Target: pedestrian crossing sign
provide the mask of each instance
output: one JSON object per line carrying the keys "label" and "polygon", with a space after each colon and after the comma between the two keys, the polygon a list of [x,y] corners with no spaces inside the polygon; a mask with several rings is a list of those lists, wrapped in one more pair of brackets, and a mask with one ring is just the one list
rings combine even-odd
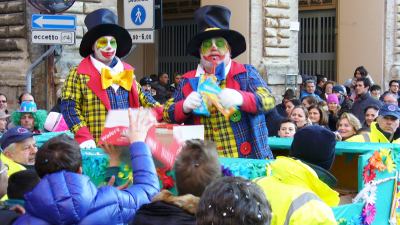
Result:
{"label": "pedestrian crossing sign", "polygon": [[124,25],[125,29],[132,30],[138,29],[142,30],[147,29],[151,30],[154,29],[154,0],[125,0],[123,5],[124,9]]}

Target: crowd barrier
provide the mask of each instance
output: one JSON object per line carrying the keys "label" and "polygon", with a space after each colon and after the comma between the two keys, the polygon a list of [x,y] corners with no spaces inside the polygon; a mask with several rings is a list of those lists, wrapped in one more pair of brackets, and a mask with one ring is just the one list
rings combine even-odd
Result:
{"label": "crowd barrier", "polygon": [[[400,196],[400,182],[398,179],[398,172],[400,168],[395,166],[400,164],[400,145],[394,144],[368,143],[356,143],[338,142],[336,146],[336,153],[337,157],[344,155],[346,159],[356,159],[356,161],[348,161],[352,163],[356,162],[356,177],[347,177],[351,182],[355,183],[359,194],[357,197],[360,201],[349,204],[342,205],[332,208],[339,225],[365,224],[374,224],[372,225],[389,224],[400,224],[400,210],[399,206]],[[220,161],[226,171],[236,176],[241,176],[250,179],[271,174],[269,167],[270,160],[243,159],[233,158],[220,158]],[[108,158],[101,148],[86,150],[82,148],[83,166],[84,174],[90,177],[96,185],[104,185],[104,180],[105,170],[108,165]],[[293,139],[272,138],[269,138],[270,147],[275,151],[285,151],[289,149]],[[46,133],[35,137],[39,147],[50,138],[60,134],[61,133]],[[125,164],[120,166],[123,172],[119,177],[128,179],[130,174],[129,167]],[[352,174],[347,171],[338,171],[347,174]],[[342,170],[336,166],[334,170]],[[172,171],[168,175],[174,176]],[[68,135],[73,136],[68,131]]]}

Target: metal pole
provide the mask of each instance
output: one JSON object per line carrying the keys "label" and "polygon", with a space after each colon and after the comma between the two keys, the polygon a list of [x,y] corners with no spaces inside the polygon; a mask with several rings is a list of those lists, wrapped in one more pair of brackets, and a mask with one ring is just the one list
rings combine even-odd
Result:
{"label": "metal pole", "polygon": [[46,89],[47,93],[46,98],[46,105],[47,109],[49,109],[54,106],[55,90],[54,74],[55,70],[54,51],[48,56],[47,61],[47,76]]}
{"label": "metal pole", "polygon": [[57,46],[53,45],[33,63],[30,65],[26,74],[26,91],[30,93],[31,93],[31,86],[32,72],[34,68],[35,68],[44,60],[52,53],[53,53],[56,47]]}

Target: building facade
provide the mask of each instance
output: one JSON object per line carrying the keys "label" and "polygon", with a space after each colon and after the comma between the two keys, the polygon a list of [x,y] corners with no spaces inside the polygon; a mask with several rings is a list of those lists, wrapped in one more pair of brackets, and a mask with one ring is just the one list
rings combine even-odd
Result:
{"label": "building facade", "polygon": [[[161,72],[168,72],[171,79],[174,72],[182,73],[195,67],[197,60],[185,55],[186,42],[197,32],[193,19],[193,12],[202,5],[217,4],[230,8],[232,12],[231,29],[237,30],[245,36],[247,44],[247,51],[235,59],[240,62],[253,64],[260,72],[279,100],[285,89],[294,87],[301,82],[301,74],[324,74],[340,83],[353,76],[354,69],[363,64],[368,70],[376,83],[386,88],[389,80],[400,78],[400,0],[389,0],[383,1],[367,0],[241,0],[232,5],[232,0],[163,0],[164,27],[156,33],[155,44],[136,44],[134,50],[125,60],[134,66],[137,79],[145,75]],[[19,0],[0,1],[0,91],[8,96],[10,106],[15,109],[17,96],[25,90],[26,81],[25,77],[29,66],[47,50],[46,46],[30,43],[30,18],[32,13],[39,13],[27,1]],[[40,108],[50,108],[54,104],[56,91],[61,85],[70,68],[78,64],[81,59],[78,50],[80,40],[85,32],[84,19],[86,14],[101,7],[106,7],[118,13],[121,22],[123,17],[123,1],[111,0],[77,0],[73,6],[65,13],[77,15],[77,41],[75,46],[64,46],[56,50],[55,57],[54,75],[49,74],[50,65],[45,61],[33,70],[32,89]]]}

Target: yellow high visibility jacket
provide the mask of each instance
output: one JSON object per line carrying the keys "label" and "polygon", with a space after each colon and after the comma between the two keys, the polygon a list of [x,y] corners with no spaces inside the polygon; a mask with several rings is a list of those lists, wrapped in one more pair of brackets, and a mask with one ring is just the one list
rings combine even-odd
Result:
{"label": "yellow high visibility jacket", "polygon": [[[379,131],[377,127],[377,123],[376,122],[372,122],[370,128],[370,132],[362,134],[356,135],[346,140],[346,142],[364,142],[383,143],[390,143],[390,142],[386,137],[386,136]],[[400,138],[397,139],[392,141],[392,143],[400,143]]]}
{"label": "yellow high visibility jacket", "polygon": [[[25,167],[15,162],[14,161],[3,154],[0,154],[0,158],[3,164],[7,164],[8,166],[7,176],[10,177],[12,174],[26,169]],[[4,201],[8,199],[7,194],[0,199],[2,201]]]}
{"label": "yellow high visibility jacket", "polygon": [[330,207],[339,205],[339,194],[319,179],[317,175],[313,169],[299,160],[287,157],[278,157],[272,164],[272,176],[254,180],[263,190],[272,208],[272,218],[271,225],[292,225],[301,224],[326,225],[337,224],[332,211]]}
{"label": "yellow high visibility jacket", "polygon": [[15,162],[14,161],[3,154],[0,154],[0,158],[3,163],[8,165],[8,170],[7,174],[9,178],[13,173],[14,173],[18,172],[22,170],[25,170],[26,168],[20,164]]}

